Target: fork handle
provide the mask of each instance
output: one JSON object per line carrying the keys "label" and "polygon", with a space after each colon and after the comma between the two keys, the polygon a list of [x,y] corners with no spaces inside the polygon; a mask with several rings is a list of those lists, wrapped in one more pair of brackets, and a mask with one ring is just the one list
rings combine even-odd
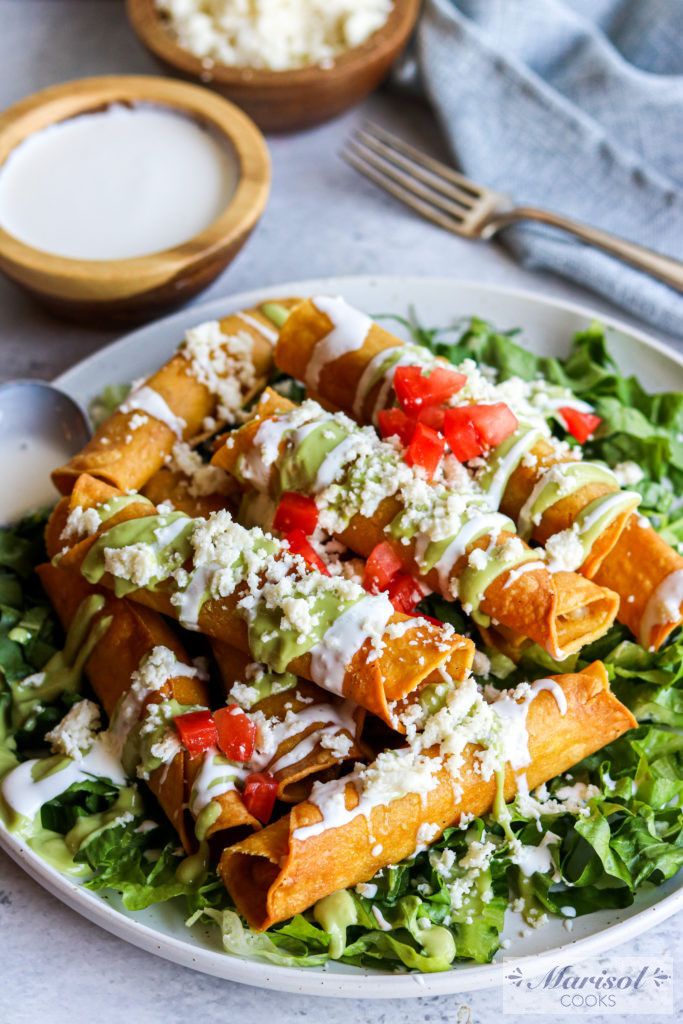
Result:
{"label": "fork handle", "polygon": [[683,291],[683,262],[658,253],[653,250],[602,230],[564,216],[532,207],[518,207],[511,210],[493,214],[488,218],[481,235],[484,238],[490,238],[503,228],[522,220],[533,220],[561,229],[662,281],[678,291]]}

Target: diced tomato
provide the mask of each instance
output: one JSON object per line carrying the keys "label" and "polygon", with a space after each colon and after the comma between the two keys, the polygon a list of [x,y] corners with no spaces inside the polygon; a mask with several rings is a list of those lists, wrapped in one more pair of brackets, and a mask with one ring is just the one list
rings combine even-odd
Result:
{"label": "diced tomato", "polygon": [[494,447],[500,444],[510,436],[518,428],[518,420],[510,408],[504,402],[487,405],[474,405],[467,407],[479,438],[485,447]]}
{"label": "diced tomato", "polygon": [[218,736],[215,721],[209,709],[187,713],[174,718],[174,723],[183,745],[190,755],[196,755],[217,744]]}
{"label": "diced tomato", "polygon": [[417,605],[424,595],[416,581],[409,575],[404,572],[395,577],[389,586],[388,595],[396,611],[405,614],[410,615],[414,612]]}
{"label": "diced tomato", "polygon": [[214,711],[214,718],[218,739],[218,746],[231,761],[246,762],[250,760],[254,751],[256,735],[256,725],[248,715],[236,704],[232,704]]}
{"label": "diced tomato", "polygon": [[465,462],[482,454],[484,450],[469,412],[469,406],[462,406],[446,410],[444,421],[444,434],[453,455],[461,462]]}
{"label": "diced tomato", "polygon": [[405,461],[411,466],[417,466],[423,468],[430,480],[433,476],[445,451],[445,440],[436,430],[422,423],[418,423],[411,441],[405,453]]}
{"label": "diced tomato", "polygon": [[265,824],[270,820],[278,790],[278,783],[274,776],[267,772],[253,773],[247,777],[242,795],[242,799],[246,808],[256,819]]}
{"label": "diced tomato", "polygon": [[445,414],[445,410],[443,406],[427,406],[418,413],[417,421],[426,425],[440,432],[443,430]]}
{"label": "diced tomato", "polygon": [[393,436],[397,436],[405,448],[409,445],[415,429],[416,423],[415,419],[408,417],[401,409],[395,408],[380,411],[378,417],[378,424],[380,435],[385,439]]}
{"label": "diced tomato", "polygon": [[585,412],[579,410],[571,407],[562,407],[557,410],[564,419],[568,432],[581,444],[585,443],[601,423],[602,419],[593,413]]}
{"label": "diced tomato", "polygon": [[403,563],[391,545],[387,542],[379,542],[371,552],[366,562],[364,577],[364,587],[371,593],[377,593],[387,590],[394,577],[403,570]]}
{"label": "diced tomato", "polygon": [[284,492],[277,507],[273,522],[273,529],[284,534],[294,530],[301,530],[306,536],[310,536],[315,530],[318,522],[318,509],[314,499],[295,492]]}
{"label": "diced tomato", "polygon": [[434,367],[429,375],[425,375],[422,366],[398,366],[395,371],[393,384],[397,399],[402,409],[409,415],[416,415],[423,407],[441,404],[462,388],[467,380],[465,375],[441,366]]}
{"label": "diced tomato", "polygon": [[517,429],[518,421],[511,409],[504,402],[495,404],[465,405],[446,410],[443,429],[450,448],[456,458],[463,462],[482,454],[485,449],[499,445]]}
{"label": "diced tomato", "polygon": [[309,566],[316,569],[325,575],[330,575],[327,567],[308,540],[302,529],[296,529],[284,535],[290,550],[293,554],[301,556]]}

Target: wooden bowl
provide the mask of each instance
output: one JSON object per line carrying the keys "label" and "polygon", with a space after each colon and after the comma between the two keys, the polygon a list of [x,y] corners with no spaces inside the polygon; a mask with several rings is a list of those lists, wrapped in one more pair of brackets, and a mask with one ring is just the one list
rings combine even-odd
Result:
{"label": "wooden bowl", "polygon": [[248,113],[261,128],[272,131],[292,130],[309,126],[325,121],[359,102],[379,85],[406,43],[418,16],[421,0],[396,0],[386,23],[362,44],[341,54],[330,69],[314,65],[287,71],[277,71],[235,67],[216,63],[208,71],[200,59],[178,45],[166,21],[156,8],[154,0],[126,0],[129,18],[139,38],[164,67],[185,78],[203,82],[237,104]]}
{"label": "wooden bowl", "polygon": [[0,168],[15,147],[33,133],[80,114],[106,109],[110,104],[154,104],[177,110],[211,129],[229,141],[240,164],[238,185],[228,205],[213,223],[191,239],[175,247],[144,256],[117,260],[85,260],[66,258],[33,248],[0,228],[0,269],[51,311],[66,318],[99,325],[143,322],[182,304],[209,285],[237,254],[264,210],[270,187],[270,161],[264,138],[250,119],[241,111],[217,95],[198,86],[151,76],[107,76],[74,81],[47,88],[22,100],[0,115]]}

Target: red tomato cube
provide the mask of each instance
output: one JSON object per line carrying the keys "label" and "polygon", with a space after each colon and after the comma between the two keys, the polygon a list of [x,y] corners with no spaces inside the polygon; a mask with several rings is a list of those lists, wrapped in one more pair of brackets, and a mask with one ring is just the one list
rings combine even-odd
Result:
{"label": "red tomato cube", "polygon": [[518,428],[518,420],[510,408],[504,403],[497,403],[489,405],[474,405],[467,407],[477,435],[485,447],[494,447],[500,444],[510,436]]}
{"label": "red tomato cube", "polygon": [[381,437],[385,439],[393,436],[397,436],[404,447],[408,446],[412,438],[416,424],[416,419],[407,416],[401,409],[395,408],[386,410],[380,411],[378,415],[378,426]]}
{"label": "red tomato cube", "polygon": [[250,760],[254,752],[256,737],[256,725],[248,715],[236,704],[232,704],[214,711],[214,718],[218,739],[218,745],[222,752],[231,760],[244,763]]}
{"label": "red tomato cube", "polygon": [[444,421],[444,434],[452,453],[459,461],[464,462],[481,455],[484,449],[471,418],[468,405],[446,410]]}
{"label": "red tomato cube", "polygon": [[405,461],[412,466],[418,466],[425,470],[428,478],[432,478],[442,458],[445,448],[445,440],[436,430],[422,423],[418,423],[411,441],[405,453]]}
{"label": "red tomato cube", "polygon": [[217,746],[218,736],[215,721],[210,711],[206,709],[183,714],[174,718],[174,724],[183,745],[191,756],[199,754],[213,746]]}
{"label": "red tomato cube", "polygon": [[557,410],[564,419],[568,432],[581,444],[585,443],[601,423],[602,419],[595,414],[578,410],[572,407],[562,407]]}
{"label": "red tomato cube", "polygon": [[252,773],[247,777],[242,795],[242,799],[248,811],[261,823],[266,824],[271,818],[278,790],[278,783],[274,776],[267,772]]}
{"label": "red tomato cube", "polygon": [[403,573],[396,576],[389,587],[389,597],[396,611],[408,615],[412,615],[417,605],[424,595],[418,583],[409,574]]}
{"label": "red tomato cube", "polygon": [[395,550],[388,542],[379,542],[371,552],[366,562],[364,577],[364,588],[372,593],[378,593],[387,590],[391,582],[397,574],[401,572],[403,568],[402,562]]}
{"label": "red tomato cube", "polygon": [[301,556],[306,562],[308,566],[317,570],[325,575],[329,575],[329,570],[317,552],[310,543],[302,530],[296,529],[286,534],[285,538],[292,554]]}
{"label": "red tomato cube", "polygon": [[318,509],[314,499],[294,492],[284,492],[280,500],[273,521],[273,529],[284,534],[294,530],[301,530],[306,536],[310,536],[315,530],[318,522]]}
{"label": "red tomato cube", "polygon": [[435,366],[427,376],[423,367],[417,366],[400,366],[395,369],[394,388],[397,399],[402,409],[409,415],[416,415],[423,407],[441,404],[462,388],[467,380],[466,376],[444,366]]}

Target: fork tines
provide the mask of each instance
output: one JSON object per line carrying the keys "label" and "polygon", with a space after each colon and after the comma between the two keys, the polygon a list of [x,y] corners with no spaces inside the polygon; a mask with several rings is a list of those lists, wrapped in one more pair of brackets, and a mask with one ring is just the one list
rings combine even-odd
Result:
{"label": "fork tines", "polygon": [[358,129],[350,139],[341,155],[352,167],[426,218],[453,232],[462,233],[467,232],[466,222],[484,197],[484,190],[446,165],[428,156],[381,127],[368,123],[362,128]]}

